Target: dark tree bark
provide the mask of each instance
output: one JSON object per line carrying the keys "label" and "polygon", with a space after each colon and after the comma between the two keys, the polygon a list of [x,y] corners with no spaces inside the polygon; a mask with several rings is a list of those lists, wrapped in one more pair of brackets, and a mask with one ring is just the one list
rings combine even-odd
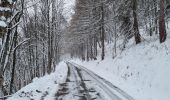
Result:
{"label": "dark tree bark", "polygon": [[104,23],[104,7],[102,6],[104,6],[102,2],[101,4],[101,18],[102,16],[101,21],[101,43],[102,49],[101,60],[104,60],[105,54],[105,43],[104,45],[105,40],[105,36]]}
{"label": "dark tree bark", "polygon": [[[14,50],[13,54],[13,58],[12,71],[11,76],[10,89],[10,94],[14,93],[13,92],[13,87],[15,74],[16,60],[16,50]],[[17,26],[14,34],[14,47],[16,47],[17,43],[17,33],[18,35],[17,30]]]}
{"label": "dark tree bark", "polygon": [[160,37],[159,35],[160,39],[160,43],[163,43],[166,39],[167,34],[166,33],[165,20],[165,0],[160,0],[160,9],[159,22],[159,33]]}
{"label": "dark tree bark", "polygon": [[[14,85],[13,87],[14,83],[15,74],[16,64],[16,50],[18,49],[14,49],[13,53],[13,62],[11,70],[12,69],[11,75],[10,88],[10,94],[14,93],[13,92],[13,89]],[[14,34],[14,35],[13,39],[14,37],[13,42],[13,48],[15,48],[17,45],[17,40],[18,36],[17,38],[18,34],[18,30],[17,32],[18,26],[16,26]],[[19,22],[23,14],[24,2],[24,0],[22,2],[22,10],[16,18],[15,21],[15,23]]]}
{"label": "dark tree bark", "polygon": [[0,97],[4,95],[3,92],[3,85],[4,79],[2,71],[0,71]]}
{"label": "dark tree bark", "polygon": [[52,69],[52,60],[51,47],[51,34],[50,27],[51,29],[50,24],[50,15],[49,8],[50,10],[49,5],[50,5],[48,0],[45,2],[47,2],[46,6],[48,7],[47,14],[48,27],[47,25],[48,29],[47,28],[48,39],[48,60],[47,73],[50,74]]}
{"label": "dark tree bark", "polygon": [[141,42],[141,38],[139,32],[138,26],[138,22],[136,10],[137,8],[137,0],[133,0],[133,12],[134,22],[133,26],[134,30],[135,41],[137,45],[138,44]]}
{"label": "dark tree bark", "polygon": [[94,39],[94,60],[97,60],[97,38],[95,34]]}

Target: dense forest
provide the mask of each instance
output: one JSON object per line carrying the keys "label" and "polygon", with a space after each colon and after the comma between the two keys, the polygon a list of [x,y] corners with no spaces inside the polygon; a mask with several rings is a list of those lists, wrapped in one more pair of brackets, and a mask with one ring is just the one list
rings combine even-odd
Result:
{"label": "dense forest", "polygon": [[137,45],[146,40],[141,35],[142,33],[151,37],[159,37],[160,44],[166,41],[167,35],[167,26],[170,15],[170,0],[75,0],[75,6],[69,9],[73,9],[75,11],[70,16],[70,20],[64,16],[70,11],[65,11],[65,0],[0,0],[0,97],[3,95],[9,95],[14,93],[31,82],[36,77],[40,77],[49,74],[55,70],[55,66],[67,56],[67,58],[78,58],[84,61],[96,60],[98,59],[105,60],[105,50],[106,44],[114,44],[112,48],[112,55],[113,60],[117,55],[117,54],[126,49],[126,44],[129,40],[133,38],[135,44]]}

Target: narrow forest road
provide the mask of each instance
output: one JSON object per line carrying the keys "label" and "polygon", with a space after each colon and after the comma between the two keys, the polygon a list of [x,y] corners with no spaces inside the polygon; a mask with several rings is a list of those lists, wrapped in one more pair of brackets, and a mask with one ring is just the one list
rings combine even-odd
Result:
{"label": "narrow forest road", "polygon": [[59,85],[59,89],[56,94],[56,100],[134,100],[134,99],[122,90],[119,88],[115,86],[111,83],[102,78],[91,71],[81,66],[71,62],[66,62],[68,69],[67,75],[66,82]]}

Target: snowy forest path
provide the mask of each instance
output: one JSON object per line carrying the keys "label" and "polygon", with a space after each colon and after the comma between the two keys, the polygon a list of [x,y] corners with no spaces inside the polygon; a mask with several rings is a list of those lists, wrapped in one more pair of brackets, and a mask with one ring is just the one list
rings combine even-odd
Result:
{"label": "snowy forest path", "polygon": [[67,77],[65,83],[63,83],[59,85],[59,89],[56,94],[56,100],[134,100],[132,97],[125,92],[119,88],[113,85],[113,84],[102,78],[96,74],[82,66],[76,64],[71,62],[66,62],[68,68]]}

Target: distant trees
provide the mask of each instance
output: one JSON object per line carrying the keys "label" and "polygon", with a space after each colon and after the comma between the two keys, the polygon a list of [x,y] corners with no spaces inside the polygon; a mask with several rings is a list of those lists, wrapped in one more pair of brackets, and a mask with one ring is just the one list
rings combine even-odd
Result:
{"label": "distant trees", "polygon": [[[8,66],[10,66],[8,62],[10,61],[14,62],[15,59],[14,54],[15,56],[15,52],[11,51],[16,47],[16,41],[17,31],[16,33],[18,23],[22,14],[22,6],[20,10],[20,12],[16,12],[16,9],[14,7],[14,3],[13,1],[5,0],[1,0],[0,5],[1,9],[0,10],[0,37],[2,40],[0,45],[2,45],[2,48],[0,48],[0,96],[2,96],[6,94],[6,91],[3,85],[3,84],[6,80],[6,76],[5,78],[4,74],[7,70],[8,72]],[[22,2],[24,0],[21,0],[21,4]],[[16,13],[15,15],[13,14]],[[15,66],[14,64],[13,66]]]}
{"label": "distant trees", "polygon": [[[16,2],[12,9],[13,15],[9,21],[7,35],[6,33],[2,39],[2,45],[0,49],[1,51],[0,56],[0,86],[4,90],[0,89],[0,93],[3,93],[5,95],[14,93],[21,88],[31,82],[33,78],[42,76],[48,73],[48,74],[55,70],[55,66],[59,63],[61,54],[62,43],[61,41],[63,37],[63,33],[65,32],[67,24],[68,24],[64,16],[63,17],[64,1],[62,0],[38,0],[40,1],[34,0],[21,0]],[[29,12],[31,8],[31,13]],[[5,83],[5,85],[2,84]]]}
{"label": "distant trees", "polygon": [[[138,44],[142,42],[142,38],[139,30],[142,29],[150,36],[157,35],[159,30],[159,34],[161,44],[166,38],[165,16],[165,0],[159,0],[145,0],[114,0],[116,1],[108,0],[76,0],[75,13],[72,18],[70,26],[69,37],[70,49],[71,47],[70,52],[72,57],[78,57],[83,59],[81,60],[87,60],[87,61],[94,58],[96,59],[99,54],[101,53],[101,58],[103,61],[105,54],[105,43],[109,43],[114,41],[113,52],[113,57],[115,57],[118,50],[116,49],[120,49],[123,50],[126,48],[126,44],[128,40],[134,37],[135,43]],[[166,2],[167,5],[166,10],[169,7],[168,2]],[[96,41],[94,43],[90,42],[92,41]],[[100,50],[97,48],[101,48]],[[160,7],[160,12],[159,10]],[[99,50],[100,52],[97,51]]]}
{"label": "distant trees", "polygon": [[[130,38],[132,38],[136,32],[133,30],[137,27],[136,26],[135,24],[137,23],[133,23],[135,22],[136,22],[136,20],[133,19],[138,18],[137,17],[136,12],[135,10],[137,10],[132,8],[133,6],[136,7],[136,4],[133,3],[136,3],[132,1],[134,0],[126,0],[124,1],[117,1],[119,5],[117,6],[117,10],[115,10],[117,14],[118,20],[119,20],[118,25],[120,26],[119,29],[120,30],[119,35],[121,37],[123,37],[123,44],[122,42],[123,47],[120,49],[124,50],[126,46],[126,44]],[[116,6],[116,3],[113,5]],[[132,12],[134,12],[133,14],[132,16]],[[133,22],[133,20],[135,21]]]}
{"label": "distant trees", "polygon": [[[170,8],[170,4],[168,0],[75,0],[75,12],[70,22],[67,22],[63,14],[67,12],[63,12],[64,8],[64,0],[22,0],[10,3],[5,0],[1,0],[0,7],[9,6],[9,9],[0,9],[0,22],[0,36],[2,40],[2,44],[0,44],[0,91],[1,95],[6,94],[11,94],[17,91],[17,90],[31,82],[34,77],[39,77],[50,73],[55,70],[55,65],[59,63],[61,59],[62,54],[65,53],[69,54],[72,58],[74,57],[89,61],[90,60],[96,60],[99,55],[101,60],[104,60],[106,55],[106,44],[113,43],[111,50],[113,51],[113,58],[119,53],[126,48],[129,40],[134,36],[134,42],[137,44],[141,43],[143,38],[140,34],[140,28],[145,33],[150,36],[155,36],[159,35],[160,39],[160,44],[166,40],[166,29],[165,24],[169,15]],[[5,83],[5,86],[2,84]]]}
{"label": "distant trees", "polygon": [[[21,83],[24,84],[28,84],[35,77],[39,77],[44,75],[48,73],[49,74],[53,71],[55,70],[55,65],[59,63],[60,60],[62,43],[61,40],[67,24],[67,22],[63,15],[63,8],[64,4],[63,0],[43,0],[45,1],[40,1],[37,5],[33,5],[33,11],[32,16],[26,9],[23,16],[23,21],[22,29],[24,32],[24,38],[30,39],[27,44],[22,47],[26,47],[27,48],[22,48],[23,52],[21,53],[25,56],[21,56],[25,61],[20,62],[25,69],[26,67],[26,73],[25,71],[24,78],[26,79],[26,83]],[[36,0],[31,1],[36,3]]]}
{"label": "distant trees", "polygon": [[[77,49],[76,50],[71,49],[71,55],[75,52],[79,52],[79,51],[83,54],[80,54],[80,58],[82,58],[82,60],[89,60],[91,59],[96,60],[97,58],[97,44],[99,44],[102,49],[101,58],[103,61],[105,54],[105,24],[105,5],[103,1],[104,0],[85,0],[87,1],[81,0],[76,0],[75,13],[72,18],[71,23],[69,35],[71,36],[70,39],[69,39],[72,44],[70,44],[70,47],[73,47],[73,45],[79,45]],[[77,39],[72,39],[75,37],[77,37]],[[84,52],[81,52],[82,51]]]}

